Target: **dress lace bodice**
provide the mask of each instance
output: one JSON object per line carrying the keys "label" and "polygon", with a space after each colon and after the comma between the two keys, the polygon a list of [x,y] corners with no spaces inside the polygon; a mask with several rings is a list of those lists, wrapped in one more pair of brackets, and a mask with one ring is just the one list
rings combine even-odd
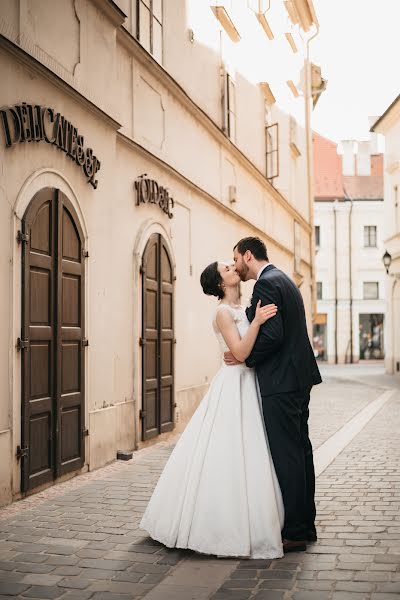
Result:
{"label": "dress lace bodice", "polygon": [[219,310],[228,310],[232,315],[241,338],[245,335],[246,331],[248,330],[249,324],[245,311],[244,307],[241,306],[237,308],[234,308],[226,304],[220,304],[217,308],[214,316],[213,323],[213,328],[219,343],[221,354],[225,352],[229,351],[222,334],[220,331],[216,321],[216,317]]}

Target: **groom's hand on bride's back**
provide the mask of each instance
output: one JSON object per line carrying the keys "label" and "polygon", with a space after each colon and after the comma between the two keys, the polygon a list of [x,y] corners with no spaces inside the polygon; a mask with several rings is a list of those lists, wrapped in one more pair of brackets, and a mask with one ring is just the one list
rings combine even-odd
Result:
{"label": "groom's hand on bride's back", "polygon": [[228,351],[224,353],[224,361],[225,365],[230,366],[234,366],[239,364],[243,364],[242,362],[236,359],[232,352]]}

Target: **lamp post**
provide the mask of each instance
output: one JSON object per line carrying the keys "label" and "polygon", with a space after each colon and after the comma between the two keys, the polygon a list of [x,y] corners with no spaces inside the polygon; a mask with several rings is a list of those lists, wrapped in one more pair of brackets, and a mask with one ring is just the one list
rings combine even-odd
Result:
{"label": "lamp post", "polygon": [[392,261],[392,257],[390,253],[386,250],[382,258],[383,263],[387,274],[389,275],[389,269]]}
{"label": "lamp post", "polygon": [[392,261],[392,257],[390,253],[386,250],[382,258],[382,261],[384,265],[386,272],[388,276],[393,277],[397,279],[400,279],[400,273],[389,273],[389,271]]}

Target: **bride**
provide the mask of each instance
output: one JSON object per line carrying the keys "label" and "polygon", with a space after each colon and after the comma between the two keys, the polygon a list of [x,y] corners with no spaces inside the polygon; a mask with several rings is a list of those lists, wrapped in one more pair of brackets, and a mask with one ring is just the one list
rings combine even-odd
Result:
{"label": "bride", "polygon": [[[244,364],[233,366],[222,366],[213,380],[207,392],[178,441],[163,471],[139,526],[167,547],[188,548],[201,553],[225,556],[269,559],[283,557],[281,536],[284,514],[281,494],[272,461],[261,410],[255,372]],[[244,361],[250,353],[261,325],[276,314],[277,307],[272,304],[262,307],[258,304],[254,321],[249,325],[244,308],[239,305],[239,277],[233,265],[215,261],[202,272],[200,280],[204,293],[219,298],[213,321],[213,327],[220,345],[221,355],[229,349],[238,361]]]}

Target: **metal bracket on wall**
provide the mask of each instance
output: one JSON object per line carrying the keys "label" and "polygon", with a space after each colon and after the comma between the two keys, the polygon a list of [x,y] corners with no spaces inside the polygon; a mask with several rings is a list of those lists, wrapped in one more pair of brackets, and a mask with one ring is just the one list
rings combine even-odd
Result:
{"label": "metal bracket on wall", "polygon": [[17,342],[16,347],[17,347],[17,351],[25,350],[29,350],[29,341],[30,340],[26,339],[17,338]]}
{"label": "metal bracket on wall", "polygon": [[16,451],[16,457],[18,461],[22,458],[28,457],[29,453],[29,447],[22,447],[18,445]]}
{"label": "metal bracket on wall", "polygon": [[18,230],[17,235],[17,240],[18,244],[25,243],[29,242],[30,237],[29,234],[22,233],[22,231],[20,230]]}

